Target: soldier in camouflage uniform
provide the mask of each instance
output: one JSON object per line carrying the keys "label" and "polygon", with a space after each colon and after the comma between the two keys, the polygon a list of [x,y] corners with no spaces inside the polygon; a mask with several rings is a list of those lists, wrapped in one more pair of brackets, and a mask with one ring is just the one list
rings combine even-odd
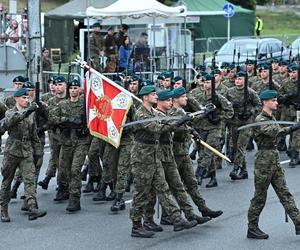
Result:
{"label": "soldier in camouflage uniform", "polygon": [[254,64],[255,66],[255,61],[253,60],[247,59],[245,63],[246,65],[248,77],[248,86],[251,88],[258,79],[257,75],[256,77],[256,72],[254,72],[255,69]]}
{"label": "soldier in camouflage uniform", "polygon": [[[268,235],[261,230],[259,228],[258,224],[260,215],[265,205],[267,197],[267,192],[270,185],[271,184],[284,208],[287,213],[295,225],[296,234],[300,235],[300,214],[293,197],[289,191],[285,179],[284,172],[281,167],[280,164],[279,154],[277,150],[277,137],[283,134],[287,134],[297,130],[300,128],[299,123],[291,127],[282,128],[277,124],[273,124],[254,127],[254,138],[258,147],[258,151],[255,156],[254,179],[255,177],[255,190],[254,197],[252,198],[250,207],[248,211],[248,230],[247,237],[257,239],[267,239]],[[276,98],[278,93],[274,90],[265,90],[260,95],[263,105],[263,110],[256,118],[256,122],[267,121],[275,121],[276,119],[272,113],[276,110],[278,104]]]}
{"label": "soldier in camouflage uniform", "polygon": [[53,75],[51,75],[48,80],[49,88],[49,92],[45,93],[41,96],[41,101],[42,101],[46,103],[48,103],[49,99],[55,96],[56,92],[56,85],[55,80],[57,76]]}
{"label": "soldier in camouflage uniform", "polygon": [[[298,68],[296,64],[290,64],[289,67],[290,80],[286,82],[280,87],[278,100],[280,104],[284,105],[284,115],[285,120],[290,121],[297,121],[297,113],[300,108],[299,101],[299,97],[297,93],[298,85]],[[291,136],[289,148],[289,156],[292,161],[288,164],[292,167],[295,167],[299,162],[300,140],[300,131],[295,131]]]}
{"label": "soldier in camouflage uniform", "polygon": [[59,168],[63,175],[67,180],[67,186],[59,186],[59,188],[69,189],[69,203],[66,210],[70,212],[74,212],[81,209],[80,203],[81,191],[81,168],[84,163],[86,155],[87,155],[90,142],[90,138],[89,131],[87,127],[84,100],[83,96],[80,96],[80,82],[75,79],[69,83],[69,88],[70,98],[61,102],[50,112],[49,117],[51,123],[59,127],[61,134],[61,152],[59,164]]}
{"label": "soldier in camouflage uniform", "polygon": [[272,73],[272,79],[277,82],[278,82],[279,77],[280,73],[279,68],[279,60],[276,58],[272,58],[271,61]]}
{"label": "soldier in camouflage uniform", "polygon": [[[234,114],[233,118],[228,121],[230,125],[230,131],[232,138],[233,161],[234,167],[230,174],[231,180],[239,180],[248,178],[245,157],[245,152],[249,137],[251,136],[251,130],[245,130],[237,131],[238,127],[253,122],[254,118],[261,109],[261,104],[258,95],[250,88],[247,89],[247,100],[245,100],[245,80],[246,72],[240,71],[237,75],[235,84],[236,86],[229,89],[226,98],[233,104]],[[240,168],[240,174],[238,172]]]}
{"label": "soldier in camouflage uniform", "polygon": [[[149,193],[155,192],[158,195],[160,202],[172,221],[174,226],[174,231],[179,231],[190,228],[196,225],[197,221],[188,222],[181,218],[179,209],[176,206],[173,200],[167,183],[165,179],[164,171],[160,161],[161,155],[159,144],[160,133],[172,130],[173,126],[164,123],[154,122],[143,123],[145,124],[136,125],[134,137],[135,141],[131,153],[132,171],[134,178],[134,190],[132,207],[130,211],[130,217],[133,223],[131,236],[136,237],[152,237],[155,232],[147,231],[142,225],[142,219],[144,214],[144,210],[149,203],[148,198]],[[157,103],[157,97],[155,91],[155,86],[149,85],[142,88],[139,93],[143,100],[143,104],[137,111],[135,115],[135,120],[141,120],[156,117],[155,111],[151,108]],[[149,221],[152,228],[158,228],[154,221]]]}
{"label": "soldier in camouflage uniform", "polygon": [[[218,148],[222,141],[222,129],[224,129],[224,125],[221,121],[225,121],[233,117],[233,111],[232,104],[223,96],[217,93],[212,96],[212,81],[214,76],[210,75],[207,75],[201,78],[204,83],[204,91],[195,97],[198,103],[204,106],[210,103],[212,103],[216,106],[216,110],[210,113],[202,119],[196,120],[196,124],[197,130],[206,142],[213,147]],[[217,166],[216,163],[216,157],[212,152],[205,148],[201,147],[200,153],[198,161],[198,167],[197,172],[199,176],[198,176],[201,185],[201,178],[211,178],[210,181],[206,186],[208,188],[215,187],[217,186],[216,171]]]}
{"label": "soldier in camouflage uniform", "polygon": [[[69,196],[67,188],[68,184],[67,181],[66,176],[63,176],[63,172],[59,170],[59,157],[61,149],[62,136],[59,128],[49,120],[48,125],[48,131],[53,135],[50,146],[50,157],[45,179],[43,181],[38,183],[43,189],[47,189],[50,181],[53,176],[54,178],[56,174],[56,170],[58,170],[57,182],[58,186],[58,191],[54,200],[54,201],[58,201],[67,200]],[[65,78],[59,75],[55,80],[56,85],[56,96],[50,98],[48,102],[49,110],[49,114],[58,107],[59,103],[66,99],[66,92],[67,84]]]}
{"label": "soldier in camouflage uniform", "polygon": [[226,82],[228,78],[228,74],[229,70],[228,67],[230,63],[224,62],[222,62],[222,64],[220,68],[221,69],[222,77],[222,82],[223,86],[225,81]]}
{"label": "soldier in camouflage uniform", "polygon": [[14,177],[17,167],[21,168],[23,172],[24,187],[26,200],[28,207],[29,220],[33,220],[46,215],[46,211],[41,210],[37,208],[36,191],[36,173],[33,159],[33,155],[36,145],[39,141],[36,131],[36,124],[33,113],[37,107],[35,104],[28,107],[29,101],[28,93],[26,88],[21,88],[14,93],[16,103],[15,107],[7,111],[3,127],[8,131],[9,135],[6,142],[4,154],[3,164],[1,171],[3,177],[0,194],[1,216],[1,222],[11,222],[8,213],[8,205],[10,201],[10,191],[11,183]]}
{"label": "soldier in camouflage uniform", "polygon": [[223,81],[223,84],[229,88],[236,86],[234,85],[235,83],[235,79],[237,71],[235,64],[234,65],[233,63],[228,65],[228,77],[227,79]]}

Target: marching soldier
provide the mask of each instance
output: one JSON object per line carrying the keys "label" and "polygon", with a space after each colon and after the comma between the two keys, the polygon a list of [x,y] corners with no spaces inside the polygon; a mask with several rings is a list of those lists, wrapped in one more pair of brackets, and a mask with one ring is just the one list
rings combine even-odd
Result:
{"label": "marching soldier", "polygon": [[1,216],[1,222],[10,222],[10,218],[8,214],[8,205],[10,201],[10,190],[11,184],[18,166],[22,169],[26,202],[28,206],[28,219],[33,220],[46,215],[46,212],[38,208],[36,196],[36,172],[33,157],[35,147],[39,142],[36,130],[36,123],[32,114],[37,108],[36,104],[28,107],[29,101],[29,97],[26,88],[19,88],[14,94],[14,96],[16,103],[14,108],[7,111],[4,123],[4,126],[9,135],[6,142],[3,164],[1,171],[3,177],[0,194]]}
{"label": "marching soldier", "polygon": [[[279,154],[277,150],[277,137],[283,134],[286,135],[299,129],[300,127],[299,123],[290,127],[282,128],[277,124],[264,125],[255,127],[253,135],[258,147],[258,151],[255,156],[254,179],[255,177],[255,190],[254,197],[252,198],[250,207],[248,211],[248,228],[247,237],[257,239],[267,239],[269,236],[260,229],[258,224],[260,215],[265,205],[267,197],[267,190],[271,184],[285,210],[295,225],[296,235],[300,235],[300,214],[293,197],[286,184],[284,173],[280,165]],[[278,93],[274,90],[265,90],[259,95],[263,105],[263,110],[256,118],[256,122],[269,121],[276,121],[273,113],[276,109],[278,104],[276,98]]]}
{"label": "marching soldier", "polygon": [[237,71],[236,67],[234,63],[232,63],[228,65],[228,77],[227,79],[223,81],[223,84],[229,88],[234,87],[235,85],[235,79]]}
{"label": "marching soldier", "polygon": [[41,96],[41,101],[46,102],[44,103],[48,103],[49,99],[55,96],[56,92],[56,85],[55,80],[57,76],[51,75],[48,80],[49,88],[49,92],[45,93]]}
{"label": "marching soldier", "polygon": [[246,62],[245,61],[248,77],[248,86],[251,88],[258,79],[256,75],[254,74],[257,73],[253,71],[255,71],[255,66],[254,68],[255,62],[256,61],[249,59],[247,59]]}

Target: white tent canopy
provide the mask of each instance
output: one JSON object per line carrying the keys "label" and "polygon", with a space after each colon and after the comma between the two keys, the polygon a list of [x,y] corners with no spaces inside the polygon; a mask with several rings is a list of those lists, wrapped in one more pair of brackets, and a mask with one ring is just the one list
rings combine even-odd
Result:
{"label": "white tent canopy", "polygon": [[139,18],[146,15],[156,17],[163,16],[161,17],[178,16],[186,16],[186,6],[169,7],[155,0],[148,0],[144,1],[138,0],[118,0],[118,1],[105,8],[101,9],[97,9],[93,7],[88,7],[86,10],[86,15],[90,17],[100,17],[105,18],[114,17],[127,18],[125,17]]}

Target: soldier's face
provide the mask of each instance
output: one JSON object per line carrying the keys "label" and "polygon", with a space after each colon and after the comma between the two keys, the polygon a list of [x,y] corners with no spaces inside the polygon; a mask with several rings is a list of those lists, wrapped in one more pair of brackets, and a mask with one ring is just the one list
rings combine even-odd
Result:
{"label": "soldier's face", "polygon": [[156,92],[153,92],[143,97],[145,101],[152,105],[157,104],[157,97],[158,99]]}
{"label": "soldier's face", "polygon": [[293,71],[288,74],[290,74],[290,78],[294,80],[297,79],[297,75],[298,75],[297,71]]}
{"label": "soldier's face", "polygon": [[69,90],[70,96],[71,97],[78,97],[80,95],[80,91],[81,91],[80,87],[76,86],[70,86]]}
{"label": "soldier's face", "polygon": [[35,89],[33,88],[29,88],[27,89],[28,93],[28,94],[31,100],[32,98],[32,101],[35,97]]}
{"label": "soldier's face", "polygon": [[177,81],[176,81],[173,87],[175,89],[183,86],[183,81],[181,80]]}
{"label": "soldier's face", "polygon": [[183,95],[177,98],[174,98],[173,101],[174,102],[178,103],[180,107],[185,107],[187,104],[187,99],[188,99],[186,94]]}
{"label": "soldier's face", "polygon": [[49,85],[50,91],[55,93],[56,91],[56,89],[57,85],[53,83],[50,83]]}
{"label": "soldier's face", "polygon": [[163,85],[164,89],[168,89],[171,88],[171,79],[170,78],[166,78],[163,83]]}
{"label": "soldier's face", "polygon": [[272,63],[272,68],[273,70],[277,70],[279,68],[279,64],[277,63]]}
{"label": "soldier's face", "polygon": [[277,99],[278,98],[274,98],[269,100],[264,100],[263,102],[263,106],[268,109],[272,111],[276,111],[277,109],[278,104]]}
{"label": "soldier's face", "polygon": [[62,83],[57,83],[56,93],[59,94],[63,94],[65,92],[66,88],[66,83],[64,82],[60,82]]}
{"label": "soldier's face", "polygon": [[24,108],[28,107],[29,101],[29,96],[28,96],[22,95],[24,96],[16,97],[15,96],[16,104],[22,108]]}
{"label": "soldier's face", "polygon": [[245,81],[244,77],[236,77],[235,82],[236,87],[241,88],[243,88],[245,83]]}
{"label": "soldier's face", "polygon": [[211,88],[211,81],[204,81],[204,90],[210,90]]}
{"label": "soldier's face", "polygon": [[248,64],[247,66],[247,70],[248,72],[252,72],[254,68],[254,65],[252,64]]}
{"label": "soldier's face", "polygon": [[137,93],[138,91],[138,81],[133,81],[135,82],[131,82],[128,86],[128,90],[132,93]]}
{"label": "soldier's face", "polygon": [[223,76],[227,76],[228,72],[228,69],[226,68],[222,68],[221,71]]}
{"label": "soldier's face", "polygon": [[229,74],[229,78],[234,78],[236,74],[236,69],[231,69],[233,70],[230,70]]}
{"label": "soldier's face", "polygon": [[263,79],[267,79],[269,76],[269,71],[267,70],[262,70],[261,73],[261,78]]}
{"label": "soldier's face", "polygon": [[163,101],[159,101],[159,105],[162,109],[166,110],[170,110],[171,109],[173,104],[172,102],[172,98],[170,98],[168,99]]}
{"label": "soldier's face", "polygon": [[215,79],[216,82],[220,82],[221,80],[222,75],[220,74],[216,74],[214,75]]}
{"label": "soldier's face", "polygon": [[15,89],[19,89],[23,87],[24,83],[22,82],[15,82],[14,85]]}
{"label": "soldier's face", "polygon": [[285,65],[281,65],[279,68],[280,73],[283,74],[287,72],[287,66]]}

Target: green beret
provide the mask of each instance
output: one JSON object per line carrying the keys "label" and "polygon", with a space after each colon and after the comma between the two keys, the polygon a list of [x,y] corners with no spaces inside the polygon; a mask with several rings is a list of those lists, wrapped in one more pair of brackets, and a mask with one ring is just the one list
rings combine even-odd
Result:
{"label": "green beret", "polygon": [[13,81],[14,82],[20,82],[25,83],[25,80],[23,76],[18,76],[14,78]]}
{"label": "green beret", "polygon": [[124,76],[128,76],[132,74],[132,71],[129,69],[125,69],[121,74]]}
{"label": "green beret", "polygon": [[206,70],[206,66],[204,65],[200,65],[195,69],[198,71],[205,71]]}
{"label": "green beret", "polygon": [[148,79],[146,79],[142,81],[139,85],[141,87],[150,85],[154,85],[155,84]]}
{"label": "green beret", "polygon": [[176,76],[175,78],[174,76],[174,82],[180,81],[184,79],[180,76]]}
{"label": "green beret", "polygon": [[267,63],[262,63],[259,68],[262,70],[269,70],[270,69],[270,65]]}
{"label": "green beret", "polygon": [[158,75],[157,79],[160,80],[164,80],[166,78],[162,75]]}
{"label": "green beret", "polygon": [[19,89],[15,92],[13,96],[15,97],[19,97],[24,95],[27,96],[28,96],[28,93],[27,88],[21,88]]}
{"label": "green beret", "polygon": [[163,101],[167,100],[173,97],[173,91],[171,90],[162,90],[157,93],[158,99],[158,100]]}
{"label": "green beret", "polygon": [[96,28],[97,27],[102,28],[101,24],[99,23],[94,23],[92,26],[92,28]]}
{"label": "green beret", "polygon": [[269,100],[277,97],[278,96],[278,92],[275,90],[264,90],[260,93],[259,98],[262,100]]}
{"label": "green beret", "polygon": [[184,87],[181,87],[177,88],[173,90],[173,94],[172,98],[177,98],[187,93],[186,92],[186,91]]}
{"label": "green beret", "polygon": [[283,60],[285,61],[280,61],[279,64],[281,66],[285,65],[285,66],[289,65],[289,61]]}
{"label": "green beret", "polygon": [[247,73],[244,71],[239,71],[236,75],[236,77],[245,77]]}
{"label": "green beret", "polygon": [[163,78],[170,78],[172,74],[172,72],[166,71],[165,71],[160,74],[163,76],[165,77]]}
{"label": "green beret", "polygon": [[213,77],[212,75],[208,74],[204,75],[203,75],[201,80],[204,81],[211,81]]}
{"label": "green beret", "polygon": [[221,71],[218,69],[213,69],[215,70],[211,71],[211,74],[214,75],[221,74]]}
{"label": "green beret", "polygon": [[228,67],[231,71],[232,70],[235,68],[235,64],[233,63],[232,63],[228,65]]}
{"label": "green beret", "polygon": [[147,95],[151,93],[156,91],[155,86],[153,85],[145,85],[147,86],[143,86],[139,92],[139,95],[142,96]]}
{"label": "green beret", "polygon": [[55,75],[50,75],[48,81],[48,83],[54,82],[57,76]]}
{"label": "green beret", "polygon": [[140,80],[139,76],[135,75],[134,74],[131,78],[131,81],[139,81]]}
{"label": "green beret", "polygon": [[23,88],[35,88],[35,83],[28,81],[26,81],[23,86]]}
{"label": "green beret", "polygon": [[80,80],[76,79],[73,79],[70,83],[69,81],[68,87],[75,86],[76,86],[80,87],[81,85]]}
{"label": "green beret", "polygon": [[57,76],[54,82],[57,83],[66,82],[66,79],[62,76]]}
{"label": "green beret", "polygon": [[272,58],[271,61],[273,63],[279,63],[279,59],[277,58]]}
{"label": "green beret", "polygon": [[226,62],[222,62],[221,67],[221,69],[226,68],[228,68],[230,64],[231,63]]}
{"label": "green beret", "polygon": [[295,63],[291,63],[293,64],[288,65],[288,70],[289,72],[296,71],[298,68],[296,64]]}
{"label": "green beret", "polygon": [[247,65],[251,64],[255,64],[255,60],[247,59],[245,63]]}

